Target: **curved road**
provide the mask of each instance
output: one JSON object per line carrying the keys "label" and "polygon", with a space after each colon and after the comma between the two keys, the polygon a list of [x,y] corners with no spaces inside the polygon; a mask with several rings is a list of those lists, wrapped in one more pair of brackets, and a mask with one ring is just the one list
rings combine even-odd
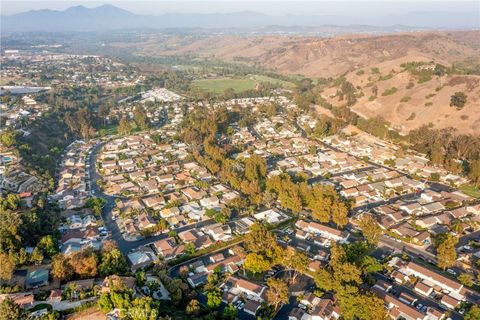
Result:
{"label": "curved road", "polygon": [[[117,197],[106,194],[100,189],[96,181],[102,178],[100,176],[96,168],[96,161],[98,152],[104,143],[102,143],[95,146],[92,150],[90,158],[90,169],[91,188],[94,192],[94,196],[103,198],[103,199],[107,200],[102,212],[102,216],[105,226],[111,233],[111,239],[116,241],[122,253],[127,254],[129,251],[138,247],[150,244],[158,240],[167,238],[169,234],[164,233],[135,241],[128,241],[124,239],[122,233],[115,220],[112,219],[112,211],[115,206],[115,200]],[[214,222],[213,218],[196,223],[184,226],[174,229],[176,232],[180,232],[195,228],[200,228],[213,222]]]}

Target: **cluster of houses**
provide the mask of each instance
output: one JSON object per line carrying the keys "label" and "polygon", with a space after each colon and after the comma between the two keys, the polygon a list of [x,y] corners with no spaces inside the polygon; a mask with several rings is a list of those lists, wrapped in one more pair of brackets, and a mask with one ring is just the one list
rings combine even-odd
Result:
{"label": "cluster of houses", "polygon": [[22,159],[10,149],[0,145],[0,191],[4,191],[16,193],[21,195],[27,193],[31,193],[37,191],[41,186],[37,178],[27,172],[22,164]]}
{"label": "cluster of houses", "polygon": [[234,107],[239,107],[247,109],[253,111],[251,112],[257,111],[259,106],[268,105],[274,105],[281,106],[286,108],[295,107],[295,104],[288,98],[284,94],[286,90],[279,90],[271,93],[274,93],[268,97],[239,98],[216,102],[213,106],[215,108],[222,106],[226,106],[230,110]]}
{"label": "cluster of houses", "polygon": [[389,316],[393,319],[399,318],[417,320],[440,320],[445,319],[449,316],[447,310],[454,310],[458,308],[462,302],[467,302],[475,304],[479,303],[480,296],[470,289],[460,283],[412,261],[407,262],[397,257],[395,257],[390,260],[389,264],[393,269],[389,276],[392,280],[388,281],[379,278],[372,289],[375,294],[384,300]]}
{"label": "cluster of houses", "polygon": [[340,318],[341,313],[339,308],[335,301],[331,299],[327,298],[318,298],[315,294],[311,292],[307,292],[302,297],[299,302],[300,307],[296,307],[292,309],[288,316],[288,320],[325,320],[336,319]]}
{"label": "cluster of houses", "polygon": [[436,175],[443,182],[449,184],[453,183],[459,185],[467,182],[466,178],[450,173],[442,168],[431,166],[426,156],[412,151],[399,153],[397,152],[399,147],[393,144],[377,138],[365,132],[356,132],[355,134],[346,136],[342,135],[335,135],[323,138],[323,141],[335,147],[358,157],[368,157],[370,161],[383,165],[386,163],[397,170],[426,179]]}
{"label": "cluster of houses", "polygon": [[96,218],[91,209],[83,208],[84,209],[72,210],[64,210],[61,214],[63,222],[59,228],[60,233],[61,233],[60,246],[62,253],[67,254],[67,255],[84,249],[88,247],[98,251],[102,244],[102,242],[108,235],[106,228],[102,226],[101,218]]}
{"label": "cluster of houses", "polygon": [[[15,128],[21,129],[27,127],[29,123],[41,117],[43,113],[49,109],[47,105],[39,103],[35,100],[33,96],[28,94],[22,96],[21,100],[15,104],[9,105],[2,103],[0,105],[1,116],[3,124],[2,130],[8,128],[17,129]],[[5,91],[8,91],[8,86],[7,88],[3,87]]]}
{"label": "cluster of houses", "polygon": [[118,222],[129,237],[139,236],[143,230],[154,227],[162,220],[171,228],[177,227],[206,220],[211,218],[206,212],[219,211],[240,195],[225,185],[217,183],[214,178],[206,169],[195,162],[186,161],[188,154],[186,145],[182,143],[171,143],[155,144],[149,135],[142,135],[113,140],[105,145],[100,156],[99,169],[103,175],[104,189],[107,193],[118,196],[124,196],[123,200],[118,198],[114,213],[120,218]]}
{"label": "cluster of houses", "polygon": [[265,294],[266,296],[267,286],[249,280],[238,273],[244,261],[243,254],[239,254],[245,250],[240,246],[236,246],[225,250],[202,257],[182,267],[182,271],[188,272],[187,282],[193,288],[197,288],[207,283],[208,275],[215,273],[227,274],[226,280],[219,286],[222,291],[222,302],[226,304],[233,304],[238,309],[250,316],[254,316],[266,299]]}
{"label": "cluster of houses", "polygon": [[[169,261],[200,250],[208,248],[215,243],[226,242],[232,240],[235,235],[241,236],[250,232],[250,227],[255,223],[260,222],[264,222],[272,225],[276,225],[289,219],[290,217],[278,209],[268,209],[256,213],[251,217],[245,217],[225,224],[214,222],[210,222],[200,227],[193,224],[186,229],[175,234],[175,236],[165,236],[161,239],[133,250],[128,255],[128,259],[132,270],[134,271],[159,261]],[[231,274],[232,272],[231,267],[226,267]],[[198,282],[194,287],[201,285]],[[228,259],[221,263],[225,264]],[[234,260],[237,265],[239,261]]]}
{"label": "cluster of houses", "polygon": [[346,198],[353,198],[353,206],[356,207],[389,199],[395,196],[405,195],[411,193],[417,192],[425,188],[425,184],[401,175],[398,172],[384,168],[377,168],[373,167],[365,170],[343,174],[332,178],[341,188],[340,194]]}
{"label": "cluster of houses", "polygon": [[[473,202],[471,198],[457,191],[449,192],[445,191],[441,192],[437,192],[430,189],[426,189],[407,200],[398,200],[394,202],[375,207],[372,211],[380,226],[389,234],[394,236],[421,246],[429,246],[431,243],[431,237],[442,233],[451,232],[455,233],[460,236],[468,234],[476,230],[474,226],[480,221],[480,204]],[[454,226],[458,223],[462,227],[456,230]]]}
{"label": "cluster of houses", "polygon": [[181,96],[165,88],[158,88],[150,90],[149,90],[141,94],[141,103],[152,102],[175,102],[181,100],[182,98]]}
{"label": "cluster of houses", "polygon": [[134,114],[135,108],[139,107],[143,108],[150,124],[154,126],[158,125],[164,118],[164,107],[159,107],[153,104],[144,104],[140,105],[133,103],[126,103],[120,104],[120,103],[113,107],[109,111],[109,115],[105,116],[105,120],[107,123],[111,123],[115,120],[118,122],[120,119],[125,118],[132,120],[134,119]]}
{"label": "cluster of houses", "polygon": [[[34,307],[38,304],[48,304],[55,310],[64,310],[78,306],[81,301],[86,302],[96,298],[97,294],[110,292],[112,286],[133,290],[142,290],[144,294],[148,289],[137,287],[135,278],[126,276],[108,276],[102,279],[96,279],[92,278],[79,280],[69,281],[60,287],[56,285],[52,288],[43,287],[48,284],[48,271],[44,271],[43,275],[46,280],[40,287],[47,295],[46,299],[36,300],[34,290],[12,293],[0,294],[0,303],[6,299],[10,299],[24,309],[30,309]],[[157,282],[159,289],[153,294],[153,298],[159,300],[169,300],[169,295],[160,280],[156,277],[148,275],[147,282]],[[47,309],[40,309],[37,311],[30,313],[30,317],[34,318],[42,316],[44,311],[46,313]],[[33,287],[28,287],[26,289],[30,289]]]}
{"label": "cluster of houses", "polygon": [[288,138],[298,137],[301,135],[298,129],[294,125],[290,124],[288,120],[283,116],[279,115],[267,118],[259,119],[254,126],[255,132],[263,138],[267,140],[271,139]]}
{"label": "cluster of houses", "polygon": [[[112,60],[108,58],[92,55],[79,55],[47,52],[33,49],[31,50],[20,50],[12,54],[8,54],[0,56],[0,63],[2,67],[0,70],[0,77],[17,82],[21,81],[21,85],[26,86],[38,86],[38,80],[42,75],[46,75],[50,78],[49,83],[52,85],[60,84],[65,85],[100,85],[106,87],[120,87],[131,86],[140,83],[142,79],[126,65]],[[32,74],[38,77],[31,77]]]}
{"label": "cluster of houses", "polygon": [[73,209],[83,207],[91,193],[90,189],[89,164],[87,159],[89,158],[91,150],[94,145],[94,141],[86,142],[78,140],[75,141],[67,147],[64,155],[58,167],[57,178],[58,178],[57,187],[52,198],[57,201],[61,209]]}

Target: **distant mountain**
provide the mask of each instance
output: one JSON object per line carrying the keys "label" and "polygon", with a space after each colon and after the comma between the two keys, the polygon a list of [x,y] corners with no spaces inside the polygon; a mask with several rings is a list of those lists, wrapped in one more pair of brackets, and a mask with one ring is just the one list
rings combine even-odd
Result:
{"label": "distant mountain", "polygon": [[75,6],[62,11],[48,10],[37,10],[1,17],[1,24],[3,32],[32,31],[105,31],[122,29],[145,28],[262,28],[270,26],[299,27],[315,27],[327,25],[342,26],[364,25],[382,27],[400,25],[412,27],[427,28],[461,29],[478,28],[480,24],[478,12],[453,13],[437,12],[415,12],[408,14],[399,15],[381,16],[373,18],[340,16],[303,16],[295,15],[273,16],[251,11],[233,12],[235,13],[190,14],[170,13],[158,16],[138,15],[111,5],[104,5],[94,8],[87,8],[83,6]]}

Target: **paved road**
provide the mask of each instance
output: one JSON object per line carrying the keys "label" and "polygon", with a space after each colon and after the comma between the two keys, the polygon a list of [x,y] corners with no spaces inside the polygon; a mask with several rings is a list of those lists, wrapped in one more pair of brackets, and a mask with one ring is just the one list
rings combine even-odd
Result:
{"label": "paved road", "polygon": [[[130,250],[146,245],[150,244],[158,240],[169,237],[167,233],[162,234],[134,241],[128,241],[124,239],[121,231],[116,222],[112,217],[112,211],[115,206],[115,200],[117,197],[106,194],[99,188],[97,181],[101,179],[101,177],[96,168],[96,162],[99,150],[100,150],[104,143],[101,143],[94,146],[90,154],[89,161],[90,166],[89,170],[91,183],[91,189],[94,193],[94,196],[105,199],[106,203],[102,211],[102,216],[105,226],[111,233],[111,239],[116,241],[122,253],[127,254]],[[215,221],[212,219],[208,219],[197,223],[180,227],[175,229],[176,232],[180,232],[196,228],[201,228]],[[164,109],[164,119],[168,118],[165,107]],[[162,126],[166,123],[166,119],[159,124]]]}
{"label": "paved road", "polygon": [[[101,179],[95,165],[98,153],[103,144],[97,144],[92,150],[89,163],[90,163],[90,167],[91,187],[94,192],[94,196],[103,198],[103,199],[107,200],[102,212],[102,216],[105,226],[111,233],[111,239],[116,241],[122,253],[127,254],[130,250],[153,243],[158,240],[164,239],[168,237],[168,232],[135,241],[129,241],[125,240],[117,223],[112,217],[112,211],[115,206],[115,200],[117,197],[106,194],[100,189],[97,183],[97,180]],[[214,219],[208,219],[197,223],[183,226],[173,229],[178,233],[188,230],[203,227],[210,224],[215,223]],[[228,222],[230,226],[236,221],[244,217],[244,215],[240,215],[235,219]]]}

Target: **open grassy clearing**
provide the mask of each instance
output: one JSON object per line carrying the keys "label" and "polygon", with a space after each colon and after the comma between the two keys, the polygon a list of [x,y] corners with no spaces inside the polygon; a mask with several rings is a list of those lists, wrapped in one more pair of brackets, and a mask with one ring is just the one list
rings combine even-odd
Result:
{"label": "open grassy clearing", "polygon": [[254,89],[256,85],[256,81],[249,79],[245,79],[223,78],[219,78],[215,79],[205,79],[197,80],[193,81],[193,86],[197,87],[204,91],[211,92],[216,94],[220,94],[225,92],[225,90],[230,88],[234,90],[234,92],[240,92]]}
{"label": "open grassy clearing", "polygon": [[193,85],[201,90],[217,94],[221,94],[225,92],[226,89],[233,89],[236,93],[248,90],[252,90],[255,89],[256,85],[261,82],[268,82],[274,85],[280,86],[284,88],[291,89],[295,87],[295,83],[262,75],[249,75],[244,78],[226,78],[204,79],[200,79],[193,81]]}
{"label": "open grassy clearing", "polygon": [[268,82],[282,87],[286,89],[293,89],[295,86],[295,84],[291,82],[279,79],[278,79],[263,75],[251,75],[250,78],[251,79],[258,82]]}

